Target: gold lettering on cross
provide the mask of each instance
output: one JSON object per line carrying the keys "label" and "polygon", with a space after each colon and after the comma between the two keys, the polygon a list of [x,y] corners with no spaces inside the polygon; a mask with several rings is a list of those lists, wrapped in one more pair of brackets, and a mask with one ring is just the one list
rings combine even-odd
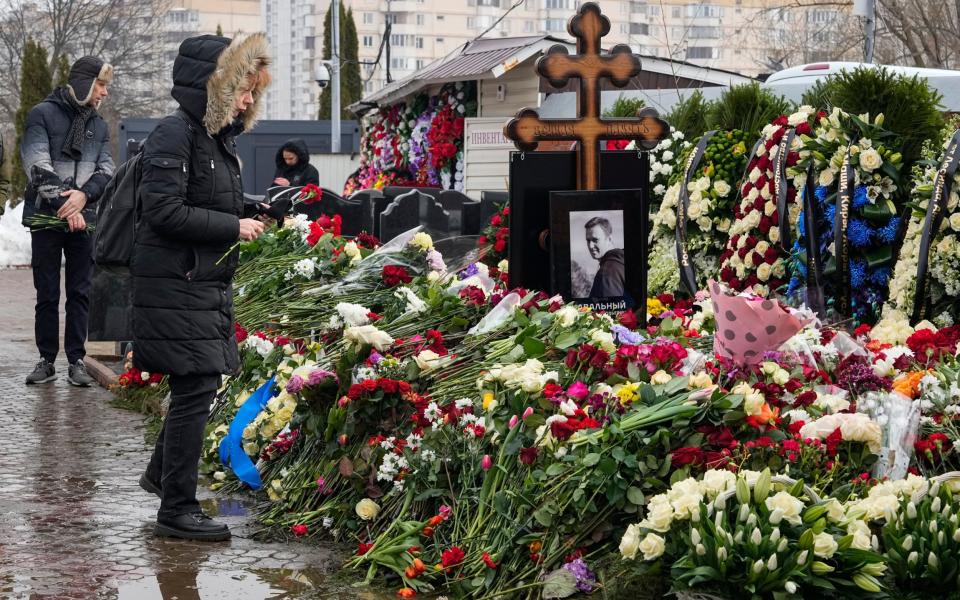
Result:
{"label": "gold lettering on cross", "polygon": [[626,45],[617,45],[608,53],[602,53],[600,40],[610,32],[610,21],[603,15],[595,2],[584,2],[568,24],[568,31],[577,41],[577,55],[570,55],[564,45],[554,45],[537,61],[536,70],[556,88],[563,88],[571,78],[579,79],[578,96],[578,119],[541,119],[535,110],[528,108],[522,110],[504,127],[504,136],[513,141],[520,151],[534,150],[541,141],[577,141],[578,168],[577,177],[578,189],[595,190],[599,188],[599,163],[600,141],[606,139],[633,138],[644,148],[651,149],[669,133],[669,128],[653,109],[644,109],[637,119],[603,119],[600,111],[601,79],[609,79],[616,87],[623,87],[641,71],[640,61]]}

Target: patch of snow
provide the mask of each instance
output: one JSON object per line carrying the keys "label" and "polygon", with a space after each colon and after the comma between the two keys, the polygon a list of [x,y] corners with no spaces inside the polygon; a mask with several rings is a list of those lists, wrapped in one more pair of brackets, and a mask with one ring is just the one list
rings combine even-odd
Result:
{"label": "patch of snow", "polygon": [[3,214],[0,218],[0,268],[15,266],[29,265],[31,261],[31,238],[27,229],[21,225],[23,209],[22,202],[12,209],[8,203]]}

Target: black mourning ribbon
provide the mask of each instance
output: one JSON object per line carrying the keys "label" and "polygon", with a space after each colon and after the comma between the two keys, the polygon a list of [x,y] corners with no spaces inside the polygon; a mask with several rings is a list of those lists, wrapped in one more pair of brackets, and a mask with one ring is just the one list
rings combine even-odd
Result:
{"label": "black mourning ribbon", "polygon": [[676,248],[679,267],[681,284],[692,297],[698,291],[695,268],[690,258],[687,246],[687,231],[689,200],[688,186],[693,174],[696,170],[710,140],[718,132],[714,130],[708,132],[703,135],[694,150],[688,158],[681,186],[677,207],[676,230]]}
{"label": "black mourning ribbon", "polygon": [[815,186],[814,182],[815,174],[814,164],[812,160],[807,172],[803,193],[803,200],[804,206],[803,213],[804,219],[800,226],[804,228],[804,240],[806,256],[806,304],[821,318],[826,317],[825,301],[821,276],[822,270],[817,227],[818,209],[815,194]]}
{"label": "black mourning ribbon", "polygon": [[836,308],[839,314],[845,317],[850,316],[851,310],[851,297],[850,248],[847,234],[851,209],[854,173],[851,163],[850,151],[848,146],[840,171],[840,184],[836,199],[836,208],[834,222],[834,255],[837,265],[837,272],[839,276],[839,283],[837,287],[837,299]]}
{"label": "black mourning ribbon", "polygon": [[948,205],[948,201],[953,185],[955,176],[960,160],[960,130],[957,130],[949,143],[935,179],[933,192],[927,207],[919,251],[913,312],[913,323],[925,319],[928,305],[926,294],[928,267],[930,247],[945,218]]}

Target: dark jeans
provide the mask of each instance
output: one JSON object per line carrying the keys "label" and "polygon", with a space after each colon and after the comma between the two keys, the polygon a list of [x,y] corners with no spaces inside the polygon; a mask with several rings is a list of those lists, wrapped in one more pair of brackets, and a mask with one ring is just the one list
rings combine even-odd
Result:
{"label": "dark jeans", "polygon": [[173,376],[169,378],[171,393],[170,405],[146,473],[151,481],[160,483],[162,498],[157,518],[168,518],[199,511],[200,507],[196,497],[198,478],[198,465],[202,449],[205,428],[211,403],[221,382],[221,374],[200,374],[184,376]]}
{"label": "dark jeans", "polygon": [[52,230],[32,231],[32,269],[37,298],[35,310],[35,338],[40,355],[51,363],[55,361],[59,350],[59,313],[61,260],[65,256],[66,317],[64,343],[67,358],[71,364],[84,358],[88,326],[89,298],[93,266],[93,236],[85,232],[68,232]]}

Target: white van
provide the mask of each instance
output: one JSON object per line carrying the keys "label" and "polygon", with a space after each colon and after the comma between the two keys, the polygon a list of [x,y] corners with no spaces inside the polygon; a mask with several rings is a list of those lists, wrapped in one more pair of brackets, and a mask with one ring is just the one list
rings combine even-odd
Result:
{"label": "white van", "polygon": [[[771,75],[762,86],[797,103],[801,101],[803,94],[819,80],[845,70],[853,70],[859,67],[877,68],[879,65],[853,62],[823,62],[797,66],[782,70]],[[916,76],[927,79],[930,85],[943,96],[942,103],[946,112],[960,112],[960,71],[899,66],[884,66],[891,71],[908,76]]]}

